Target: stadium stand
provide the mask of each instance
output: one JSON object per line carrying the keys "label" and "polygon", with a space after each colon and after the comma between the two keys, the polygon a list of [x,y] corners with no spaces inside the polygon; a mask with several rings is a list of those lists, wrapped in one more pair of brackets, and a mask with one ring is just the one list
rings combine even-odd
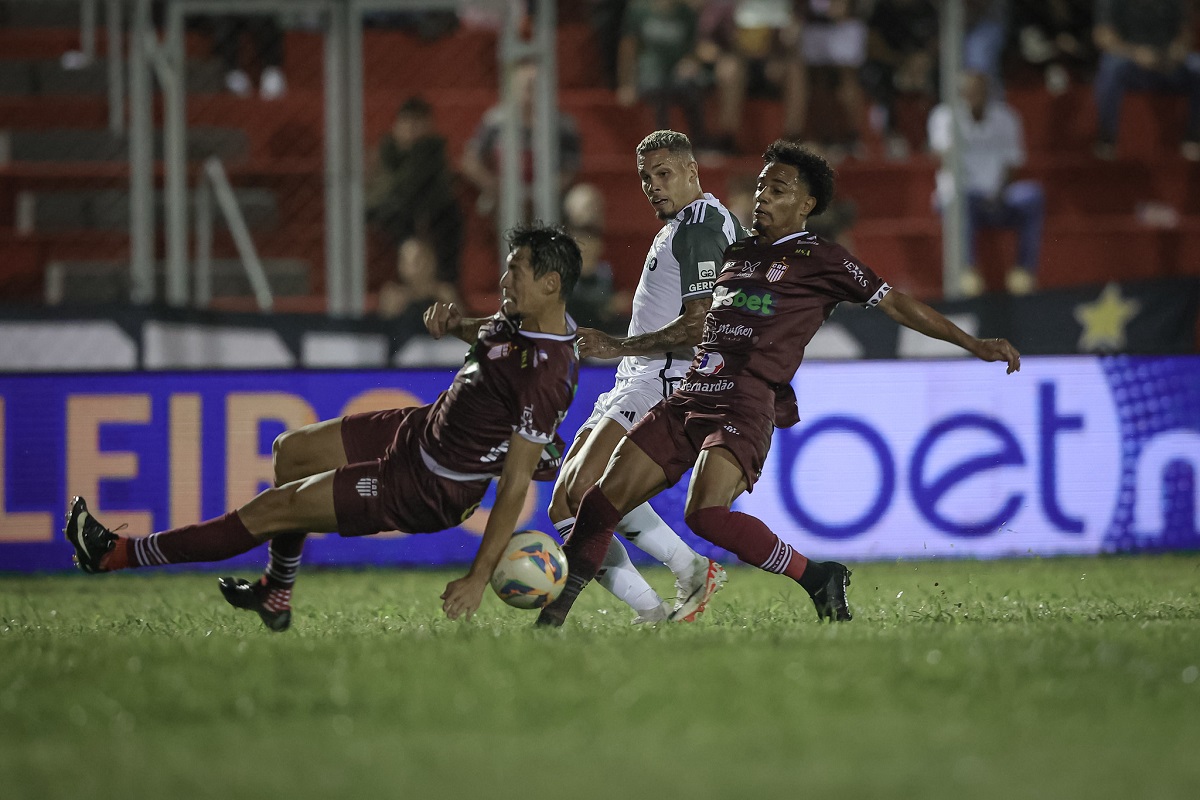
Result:
{"label": "stadium stand", "polygon": [[[82,274],[94,274],[99,262],[118,263],[129,256],[124,140],[107,132],[103,64],[64,71],[59,57],[78,43],[78,6],[15,3],[0,13],[0,255],[0,300],[37,303],[46,298],[48,269],[60,279],[81,263]],[[1030,159],[1023,173],[1041,179],[1048,191],[1048,218],[1039,284],[1046,288],[1113,280],[1200,274],[1200,165],[1182,161],[1177,151],[1184,99],[1131,94],[1123,109],[1120,151],[1115,162],[1099,162],[1089,154],[1095,116],[1089,86],[1077,82],[1056,97],[1035,81],[1010,86],[1007,99],[1023,115]],[[278,298],[278,310],[323,310],[322,40],[317,31],[286,31],[287,96],[270,104],[225,93],[209,37],[196,30],[187,34],[189,155],[195,169],[206,154],[221,155],[269,272],[279,271],[281,292],[303,292]],[[618,288],[632,289],[657,222],[639,200],[633,161],[634,146],[654,125],[650,109],[620,107],[605,82],[582,4],[560,3],[559,60],[560,107],[579,121],[584,152],[581,179],[599,187],[607,202],[606,255],[613,263]],[[438,129],[448,137],[451,160],[456,163],[477,119],[496,101],[497,66],[495,33],[463,27],[432,41],[404,31],[372,28],[364,31],[365,147],[369,150],[390,125],[398,100],[418,89],[433,105]],[[874,142],[867,158],[841,164],[839,190],[857,204],[856,251],[897,285],[925,299],[941,296],[940,222],[930,203],[935,163],[922,154],[903,162],[887,162]],[[463,250],[461,288],[469,306],[480,311],[495,305],[496,250],[484,226],[470,217]],[[747,102],[740,150],[757,153],[783,128],[779,103],[758,99]],[[732,175],[758,172],[758,157],[746,154],[701,165],[704,189],[720,194]],[[1013,241],[1003,234],[983,238],[980,271],[996,289],[1011,259]],[[1179,218],[1160,228],[1138,219],[1138,207],[1146,202],[1170,207]],[[914,141],[923,141],[924,108],[900,108],[900,124]],[[214,299],[216,308],[251,309],[250,299],[237,293],[237,282],[224,282],[227,294]],[[229,236],[218,229],[212,254],[217,261],[237,256]],[[296,281],[297,264],[307,264],[308,280]],[[86,296],[66,291],[57,299]]]}

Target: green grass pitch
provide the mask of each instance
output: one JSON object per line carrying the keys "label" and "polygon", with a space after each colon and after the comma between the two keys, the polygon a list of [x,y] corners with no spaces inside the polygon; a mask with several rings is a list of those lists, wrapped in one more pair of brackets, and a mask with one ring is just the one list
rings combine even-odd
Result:
{"label": "green grass pitch", "polygon": [[[271,635],[253,614],[227,608],[216,590],[215,573],[0,578],[0,796],[7,798],[612,798],[1192,798],[1200,795],[1200,556],[1126,558],[874,563],[856,565],[850,594],[856,620],[841,626],[818,625],[809,599],[786,579],[743,568],[730,570],[730,583],[697,624],[632,628],[632,614],[598,587],[590,587],[562,631],[532,630],[534,614],[506,608],[489,592],[474,621],[451,623],[440,614],[438,596],[453,572],[302,572],[292,631]],[[661,569],[648,574],[664,593],[671,577]]]}

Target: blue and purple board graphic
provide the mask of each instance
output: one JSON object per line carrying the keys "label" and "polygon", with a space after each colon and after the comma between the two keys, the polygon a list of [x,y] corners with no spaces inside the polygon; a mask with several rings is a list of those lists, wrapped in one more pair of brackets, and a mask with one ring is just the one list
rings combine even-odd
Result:
{"label": "blue and purple board graphic", "polygon": [[[849,560],[1078,554],[1200,548],[1200,358],[1196,357],[1025,358],[1021,373],[1006,377],[1001,366],[968,361],[806,363],[796,379],[802,422],[776,434],[766,468],[753,493],[739,498],[735,508],[757,515],[802,553]],[[102,520],[139,534],[220,514],[258,492],[269,481],[271,441],[286,428],[359,410],[430,401],[450,382],[450,371],[381,371],[373,372],[271,372],[0,376],[0,571],[32,571],[70,568],[70,549],[58,536],[68,496],[83,492]],[[487,511],[485,507],[462,528],[434,535],[311,536],[305,564],[435,566],[467,563],[474,553]],[[569,441],[597,395],[611,387],[612,370],[588,368],[581,375],[580,391],[561,432]],[[518,527],[548,530],[549,484],[536,484]],[[682,532],[686,480],[653,501],[668,522]],[[256,551],[237,559],[237,565],[260,565],[265,555]]]}

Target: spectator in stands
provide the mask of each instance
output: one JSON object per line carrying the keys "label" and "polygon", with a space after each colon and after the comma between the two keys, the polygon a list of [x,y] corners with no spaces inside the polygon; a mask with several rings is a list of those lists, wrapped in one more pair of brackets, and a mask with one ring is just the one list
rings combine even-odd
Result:
{"label": "spectator in stands", "polygon": [[569,191],[564,200],[565,227],[580,246],[582,261],[580,278],[568,302],[568,310],[578,325],[602,330],[613,335],[623,335],[627,330],[631,311],[632,297],[628,291],[616,291],[612,265],[603,258],[605,223],[603,196],[597,188],[589,184],[578,184]]}
{"label": "spectator in stands", "polygon": [[[1045,201],[1042,186],[1033,180],[1012,180],[1012,170],[1023,165],[1025,156],[1021,121],[1015,111],[1001,100],[989,99],[990,81],[982,72],[966,72],[963,78],[960,102],[939,104],[933,111],[928,122],[930,150],[940,158],[950,151],[954,124],[958,125],[961,138],[969,264],[963,275],[961,289],[965,296],[978,296],[985,287],[976,266],[976,234],[980,228],[1012,228],[1018,233],[1017,259],[1006,278],[1007,289],[1014,294],[1026,294],[1034,290],[1045,215]],[[937,203],[942,209],[955,198],[956,190],[953,174],[944,167],[937,174]]]}
{"label": "spectator in stands", "polygon": [[922,95],[931,106],[936,93],[935,70],[938,42],[938,10],[933,0],[877,0],[868,20],[867,59],[860,74],[871,103],[869,118],[872,130],[884,140],[886,154],[889,159],[901,159],[909,156],[910,144],[897,127],[896,102],[901,93]]}
{"label": "spectator in stands", "polygon": [[1093,25],[1093,0],[1016,0],[1013,5],[1013,26],[1018,32],[1018,46],[1023,61],[1043,69],[1046,89],[1055,96],[1065,93],[1071,82],[1071,67],[1077,70],[1084,64],[1090,65],[1094,58],[1091,30]]}
{"label": "spectator in stands", "polygon": [[1007,36],[1008,20],[1010,15],[1009,0],[965,0],[965,24],[963,48],[963,70],[983,73],[988,77],[991,95],[996,98],[1003,97],[1003,83],[1001,67],[1001,58]]}
{"label": "spectator in stands", "polygon": [[[465,148],[461,164],[462,175],[478,190],[477,210],[482,216],[490,218],[495,214],[498,198],[502,143],[501,139],[505,116],[505,106],[498,104],[487,111]],[[537,62],[526,60],[515,65],[510,76],[520,115],[518,137],[522,155],[519,170],[524,186],[523,205],[527,210],[532,197],[533,163],[533,128],[534,91],[538,77]],[[581,144],[575,121],[569,116],[560,112],[556,116],[559,156],[557,181],[561,193],[575,182],[581,162]]]}
{"label": "spectator in stands", "polygon": [[594,40],[606,86],[613,89],[617,88],[617,71],[618,53],[625,13],[628,4],[627,0],[588,0],[590,22],[594,36]]}
{"label": "spectator in stands", "polygon": [[[828,130],[816,137],[826,144],[826,155],[836,160],[844,153],[853,153],[861,147],[859,126],[863,116],[864,100],[859,74],[866,61],[868,29],[855,0],[805,0],[805,20],[801,31],[800,48],[806,67],[806,87],[803,93],[806,102],[811,96],[811,83],[823,78],[835,88],[837,101],[842,113],[841,133],[834,133]],[[815,138],[810,131],[809,138]]]}
{"label": "spectator in stands", "polygon": [[679,105],[683,111],[692,139],[706,143],[703,103],[708,86],[708,76],[696,54],[698,16],[685,0],[632,0],[626,12],[618,55],[618,82],[617,99],[623,106],[630,106],[640,99],[650,104],[655,114],[655,124],[660,129],[671,129],[670,106]]}
{"label": "spectator in stands", "polygon": [[284,34],[278,20],[273,14],[228,16],[220,17],[215,20],[213,30],[215,55],[219,57],[225,71],[225,83],[228,90],[239,97],[247,97],[252,94],[253,86],[248,72],[241,64],[240,53],[242,34],[248,34],[255,52],[256,66],[261,69],[259,90],[260,98],[267,100],[273,100],[283,97],[288,89],[283,69]]}
{"label": "spectator in stands", "polygon": [[396,279],[384,284],[379,293],[377,307],[377,315],[393,321],[392,332],[399,342],[425,331],[423,316],[425,310],[435,302],[458,303],[458,296],[455,286],[438,278],[436,253],[430,242],[425,238],[413,237],[406,240],[399,246],[396,269]]}
{"label": "spectator in stands", "polygon": [[446,139],[436,131],[432,108],[422,97],[414,96],[406,100],[398,110],[388,134],[381,140],[366,191],[367,220],[387,234],[391,245],[396,246],[415,235],[434,243],[438,279],[451,285],[457,284],[463,220],[454,192],[453,177],[446,155]]}
{"label": "spectator in stands", "polygon": [[783,131],[786,137],[795,138],[803,132],[804,96],[803,64],[797,45],[800,27],[794,14],[792,0],[715,0],[704,4],[699,20],[698,58],[713,72],[719,103],[717,130],[710,144],[715,149],[729,154],[737,151],[736,131],[744,127],[743,106],[748,93],[781,98],[783,106]]}
{"label": "spectator in stands", "polygon": [[1147,90],[1184,94],[1188,97],[1187,125],[1181,147],[1181,154],[1190,161],[1200,161],[1200,55],[1191,49],[1191,14],[1188,0],[1097,0],[1095,17],[1094,40],[1101,53],[1094,89],[1099,120],[1095,150],[1097,157],[1107,160],[1114,157],[1123,94],[1129,90]]}

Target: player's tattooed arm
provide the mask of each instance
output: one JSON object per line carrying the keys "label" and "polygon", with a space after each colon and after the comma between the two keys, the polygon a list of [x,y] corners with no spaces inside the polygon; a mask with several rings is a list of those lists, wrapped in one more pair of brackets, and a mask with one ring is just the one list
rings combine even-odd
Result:
{"label": "player's tattooed arm", "polygon": [[879,307],[891,318],[898,323],[927,336],[943,340],[959,346],[984,361],[990,362],[1001,361],[1007,362],[1007,374],[1020,370],[1020,355],[1016,348],[1004,338],[980,339],[965,332],[950,320],[929,306],[893,288],[879,303]]}
{"label": "player's tattooed arm", "polygon": [[705,319],[711,304],[711,297],[705,297],[686,301],[682,315],[658,330],[630,337],[614,337],[601,331],[589,328],[580,328],[578,332],[578,353],[580,357],[611,358],[629,356],[654,355],[685,347],[695,347],[702,339]]}
{"label": "player's tattooed arm", "polygon": [[430,306],[426,311],[423,318],[425,326],[433,338],[439,339],[448,334],[452,335],[468,343],[475,343],[480,329],[490,318],[486,317],[481,318],[465,317],[456,303],[447,303],[439,301]]}
{"label": "player's tattooed arm", "polygon": [[465,615],[469,619],[479,606],[485,589],[518,523],[534,473],[545,446],[514,433],[511,437],[502,472],[496,486],[496,498],[489,515],[478,551],[467,574],[461,578],[450,582],[441,596],[444,611],[451,620]]}

